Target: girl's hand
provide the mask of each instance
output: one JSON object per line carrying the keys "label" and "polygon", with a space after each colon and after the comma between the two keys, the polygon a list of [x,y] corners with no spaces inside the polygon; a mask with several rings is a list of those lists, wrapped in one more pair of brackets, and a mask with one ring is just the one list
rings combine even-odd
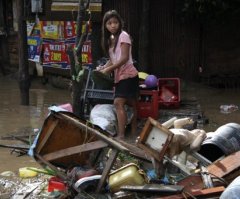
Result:
{"label": "girl's hand", "polygon": [[100,65],[96,67],[96,70],[99,71],[103,70],[105,67],[105,65]]}
{"label": "girl's hand", "polygon": [[103,68],[100,72],[101,72],[105,74],[110,74],[111,71],[110,71],[108,67]]}

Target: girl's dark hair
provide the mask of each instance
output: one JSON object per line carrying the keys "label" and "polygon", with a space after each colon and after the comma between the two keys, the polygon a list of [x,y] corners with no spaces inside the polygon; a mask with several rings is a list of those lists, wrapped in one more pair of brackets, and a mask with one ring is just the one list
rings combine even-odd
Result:
{"label": "girl's dark hair", "polygon": [[118,42],[119,36],[122,31],[123,25],[123,21],[121,17],[116,10],[110,10],[106,12],[103,18],[102,29],[102,35],[101,44],[105,54],[109,56],[110,37],[111,33],[107,30],[106,25],[107,21],[112,18],[116,18],[119,22],[119,29],[115,35],[114,35],[116,39],[115,41],[114,52],[116,47],[116,46]]}

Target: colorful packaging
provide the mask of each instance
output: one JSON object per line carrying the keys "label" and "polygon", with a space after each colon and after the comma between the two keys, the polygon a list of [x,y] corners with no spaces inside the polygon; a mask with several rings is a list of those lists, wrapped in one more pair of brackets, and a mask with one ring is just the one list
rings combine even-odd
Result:
{"label": "colorful packaging", "polygon": [[41,37],[47,39],[55,39],[55,40],[59,39],[63,39],[64,36],[63,31],[64,25],[63,21],[42,21],[41,24],[42,22],[41,31]]}
{"label": "colorful packaging", "polygon": [[91,44],[91,40],[87,40],[89,41],[85,41],[82,48],[82,63],[85,64],[91,64],[92,62],[92,53]]}
{"label": "colorful packaging", "polygon": [[75,38],[76,36],[76,27],[77,29],[76,25],[76,22],[74,21],[64,21],[64,38],[67,39]]}
{"label": "colorful packaging", "polygon": [[[63,41],[50,41],[46,42],[46,40],[43,44],[43,65],[49,65],[49,66],[53,64],[56,66],[59,65],[59,67],[65,68],[69,66],[69,59],[66,50],[67,50],[67,46],[65,42]],[[75,45],[73,44],[67,44],[70,45]]]}
{"label": "colorful packaging", "polygon": [[35,62],[40,62],[41,46],[42,48],[41,43],[41,38],[39,37],[28,36],[27,38],[28,50],[28,59]]}

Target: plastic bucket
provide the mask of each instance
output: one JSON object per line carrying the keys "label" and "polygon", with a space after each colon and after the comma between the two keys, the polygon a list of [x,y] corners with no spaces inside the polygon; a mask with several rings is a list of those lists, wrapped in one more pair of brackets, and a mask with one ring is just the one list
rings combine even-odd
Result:
{"label": "plastic bucket", "polygon": [[207,134],[207,137],[203,142],[200,149],[199,153],[208,159],[212,161],[214,161],[221,157],[221,156],[226,155],[226,156],[230,154],[240,150],[240,125],[236,123],[228,123],[218,128],[215,132]]}

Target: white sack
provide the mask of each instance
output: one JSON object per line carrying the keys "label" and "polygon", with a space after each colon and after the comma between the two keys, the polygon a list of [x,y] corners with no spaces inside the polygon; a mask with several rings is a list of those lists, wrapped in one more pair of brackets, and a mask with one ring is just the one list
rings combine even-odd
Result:
{"label": "white sack", "polygon": [[[90,122],[106,131],[113,136],[117,134],[117,124],[118,126],[116,113],[115,106],[112,104],[98,104],[94,106],[90,113]],[[131,121],[132,115],[132,109],[127,106],[125,106],[127,113],[128,125]]]}

